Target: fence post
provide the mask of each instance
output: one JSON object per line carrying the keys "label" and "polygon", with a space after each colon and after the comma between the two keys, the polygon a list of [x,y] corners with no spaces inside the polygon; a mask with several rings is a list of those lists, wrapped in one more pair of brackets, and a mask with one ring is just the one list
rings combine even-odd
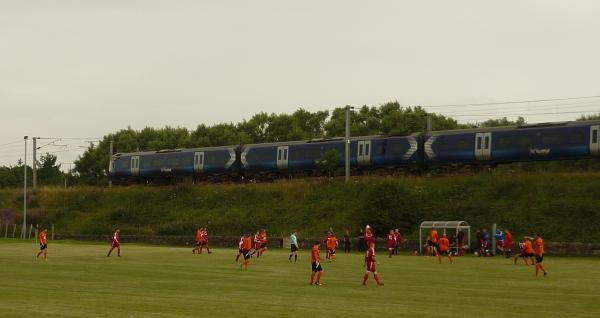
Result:
{"label": "fence post", "polygon": [[13,229],[13,233],[12,237],[14,240],[15,236],[17,224],[15,222]]}
{"label": "fence post", "polygon": [[5,238],[7,238],[8,228],[9,225],[7,223],[5,226]]}
{"label": "fence post", "polygon": [[54,224],[52,224],[51,240],[54,240]]}
{"label": "fence post", "polygon": [[37,242],[38,234],[38,228],[36,227],[34,232],[35,236],[34,239],[34,243]]}
{"label": "fence post", "polygon": [[33,227],[33,224],[30,224],[30,226],[28,238],[31,239],[31,235]]}

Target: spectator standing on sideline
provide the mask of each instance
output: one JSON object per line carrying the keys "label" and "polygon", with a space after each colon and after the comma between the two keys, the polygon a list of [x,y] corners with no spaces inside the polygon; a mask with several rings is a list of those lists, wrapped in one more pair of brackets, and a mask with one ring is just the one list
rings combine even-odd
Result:
{"label": "spectator standing on sideline", "polygon": [[344,240],[344,253],[349,253],[350,251],[350,232],[349,228],[347,228],[345,229]]}

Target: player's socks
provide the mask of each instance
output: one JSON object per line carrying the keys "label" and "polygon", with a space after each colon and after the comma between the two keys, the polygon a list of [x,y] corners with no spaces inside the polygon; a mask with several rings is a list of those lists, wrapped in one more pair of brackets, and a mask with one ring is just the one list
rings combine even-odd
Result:
{"label": "player's socks", "polygon": [[321,280],[322,274],[323,272],[321,271],[317,273],[316,282],[317,285],[321,285]]}
{"label": "player's socks", "polygon": [[236,257],[236,260],[234,261],[238,262],[239,260],[240,255],[239,253]]}
{"label": "player's socks", "polygon": [[380,280],[379,275],[376,273],[374,273],[374,278],[378,285],[381,286],[383,285]]}
{"label": "player's socks", "polygon": [[310,285],[313,285],[314,284],[315,272],[312,272],[310,278]]}
{"label": "player's socks", "polygon": [[291,261],[291,259],[293,255],[294,254],[290,254],[288,260]]}
{"label": "player's socks", "polygon": [[368,280],[369,275],[367,272],[365,275],[364,273],[363,279],[363,283],[361,284],[366,285],[367,280]]}
{"label": "player's socks", "polygon": [[297,262],[297,255],[298,254],[294,255],[294,261]]}

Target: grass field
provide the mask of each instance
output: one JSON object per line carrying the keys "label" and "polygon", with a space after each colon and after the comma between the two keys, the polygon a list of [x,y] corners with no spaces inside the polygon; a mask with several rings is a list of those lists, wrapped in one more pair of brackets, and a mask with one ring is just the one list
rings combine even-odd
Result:
{"label": "grass field", "polygon": [[215,249],[213,254],[192,255],[191,248],[161,247],[124,244],[121,258],[105,256],[109,245],[72,242],[49,242],[49,261],[35,260],[36,244],[0,239],[0,317],[298,317],[510,317],[600,317],[600,258],[565,258],[547,257],[545,263],[550,273],[548,277],[534,277],[534,268],[521,265],[516,266],[504,258],[459,257],[453,265],[444,262],[441,266],[432,258],[403,255],[390,259],[379,253],[379,271],[385,286],[378,288],[371,277],[367,287],[360,285],[363,272],[362,254],[338,254],[337,262],[324,264],[323,286],[317,287],[308,285],[310,268],[308,251],[302,251],[298,263],[288,263],[286,250],[270,250],[260,259],[252,259],[248,271],[242,272],[234,260],[237,249]]}

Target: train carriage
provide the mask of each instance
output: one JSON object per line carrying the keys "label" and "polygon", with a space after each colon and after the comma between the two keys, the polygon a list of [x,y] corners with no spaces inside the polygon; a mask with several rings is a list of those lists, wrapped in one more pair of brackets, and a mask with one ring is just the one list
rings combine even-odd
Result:
{"label": "train carriage", "polygon": [[[264,144],[255,144],[242,146],[240,158],[241,162],[241,168],[248,177],[259,175],[293,174],[302,172],[312,174],[318,170],[318,161],[323,159],[328,151],[334,150],[338,152],[340,156],[339,167],[345,166],[345,147],[343,138],[335,138],[333,139],[324,139]],[[378,168],[396,168],[415,164],[418,160],[418,134],[410,136],[368,136],[351,138],[350,145],[350,165],[353,170],[368,170]]]}
{"label": "train carriage", "polygon": [[583,158],[600,154],[598,136],[600,128],[600,121],[549,123],[527,125],[516,127],[485,128],[462,130],[429,132],[423,136],[424,163],[428,166],[455,164],[505,163],[523,161],[556,160]]}
{"label": "train carriage", "polygon": [[129,153],[117,154],[113,156],[111,166],[109,170],[112,179],[117,182],[120,180],[131,179],[141,180],[148,182],[158,178],[182,178],[204,179],[218,177],[222,179],[226,177],[235,177],[239,171],[239,167],[236,163],[238,146],[225,146],[223,147],[217,147],[186,149],[163,150],[148,152]]}

